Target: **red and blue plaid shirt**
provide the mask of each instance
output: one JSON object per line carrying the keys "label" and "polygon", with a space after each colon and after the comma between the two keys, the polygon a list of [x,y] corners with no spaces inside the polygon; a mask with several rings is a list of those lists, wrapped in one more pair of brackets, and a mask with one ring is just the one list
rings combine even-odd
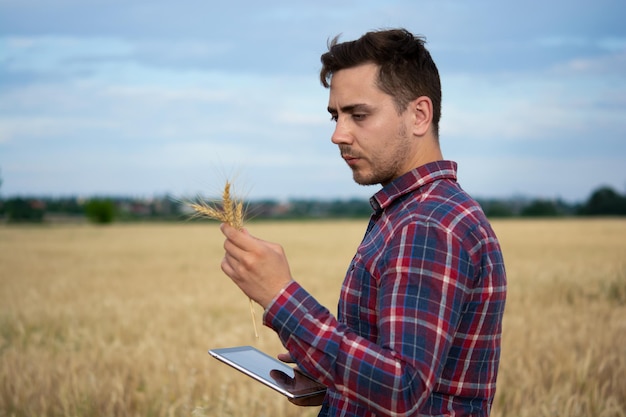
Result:
{"label": "red and blue plaid shirt", "polygon": [[449,161],[438,161],[415,169],[390,183],[372,197],[373,213],[366,233],[350,265],[343,285],[336,319],[294,280],[279,294],[265,312],[264,323],[275,330],[300,367],[329,387],[320,415],[337,416],[485,416],[489,415],[495,392],[500,350],[502,323],[506,293],[505,269],[499,243],[480,206],[460,188],[456,181],[456,163]]}

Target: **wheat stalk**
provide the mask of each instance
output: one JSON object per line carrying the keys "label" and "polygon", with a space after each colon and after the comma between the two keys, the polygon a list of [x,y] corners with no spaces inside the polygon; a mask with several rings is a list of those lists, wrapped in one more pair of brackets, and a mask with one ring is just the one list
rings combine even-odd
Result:
{"label": "wheat stalk", "polygon": [[[231,183],[226,181],[222,196],[221,206],[213,202],[201,201],[189,204],[191,208],[195,211],[198,216],[204,217],[226,223],[238,230],[243,230],[244,212],[243,201],[234,197],[231,191]],[[250,309],[256,339],[259,338],[256,321],[253,300],[249,297]]]}

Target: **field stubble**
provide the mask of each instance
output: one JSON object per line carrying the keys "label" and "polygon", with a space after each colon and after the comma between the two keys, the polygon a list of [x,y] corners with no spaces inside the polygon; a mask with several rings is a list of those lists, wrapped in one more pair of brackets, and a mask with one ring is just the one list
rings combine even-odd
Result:
{"label": "field stubble", "polygon": [[[282,416],[316,415],[318,409],[302,409],[288,403],[284,398],[209,357],[208,348],[251,344],[273,355],[283,350],[272,331],[260,327],[260,339],[255,339],[247,299],[221,272],[222,239],[215,222],[184,224],[122,224],[105,227],[78,225],[31,227],[0,227],[0,416]],[[493,223],[503,245],[509,280],[509,295],[504,325],[502,362],[493,416],[581,416],[626,417],[626,221],[609,220],[501,221]],[[364,221],[328,222],[250,223],[251,233],[283,244],[289,257],[293,275],[321,302],[334,311],[342,277],[366,226]],[[263,313],[257,306],[256,313],[258,323]]]}

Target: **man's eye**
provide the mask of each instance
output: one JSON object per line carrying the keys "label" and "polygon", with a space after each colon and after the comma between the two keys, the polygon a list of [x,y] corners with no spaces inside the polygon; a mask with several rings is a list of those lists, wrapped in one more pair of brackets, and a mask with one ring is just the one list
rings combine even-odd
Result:
{"label": "man's eye", "polygon": [[360,121],[364,120],[366,118],[366,114],[353,114],[352,116],[354,120]]}
{"label": "man's eye", "polygon": [[336,115],[331,115],[330,118],[331,121],[336,122],[337,122],[338,118],[338,116]]}

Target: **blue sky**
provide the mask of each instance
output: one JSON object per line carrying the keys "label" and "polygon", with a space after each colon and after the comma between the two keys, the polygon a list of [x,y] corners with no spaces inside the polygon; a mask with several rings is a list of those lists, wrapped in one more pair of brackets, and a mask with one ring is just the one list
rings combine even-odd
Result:
{"label": "blue sky", "polygon": [[330,140],[333,127],[326,110],[328,92],[318,83],[319,59],[328,39],[340,33],[346,41],[376,28],[403,27],[424,36],[441,73],[443,88],[441,142],[445,158],[458,161],[460,185],[478,198],[524,196],[582,201],[598,186],[607,185],[626,193],[626,3],[622,1],[565,1],[437,0],[313,2],[232,0],[228,2],[121,0],[0,0],[0,195],[88,196],[109,194],[147,197],[168,194],[179,196],[218,193],[226,178],[235,176],[235,184],[247,198],[337,198],[368,197],[378,188],[354,185],[349,169]]}

